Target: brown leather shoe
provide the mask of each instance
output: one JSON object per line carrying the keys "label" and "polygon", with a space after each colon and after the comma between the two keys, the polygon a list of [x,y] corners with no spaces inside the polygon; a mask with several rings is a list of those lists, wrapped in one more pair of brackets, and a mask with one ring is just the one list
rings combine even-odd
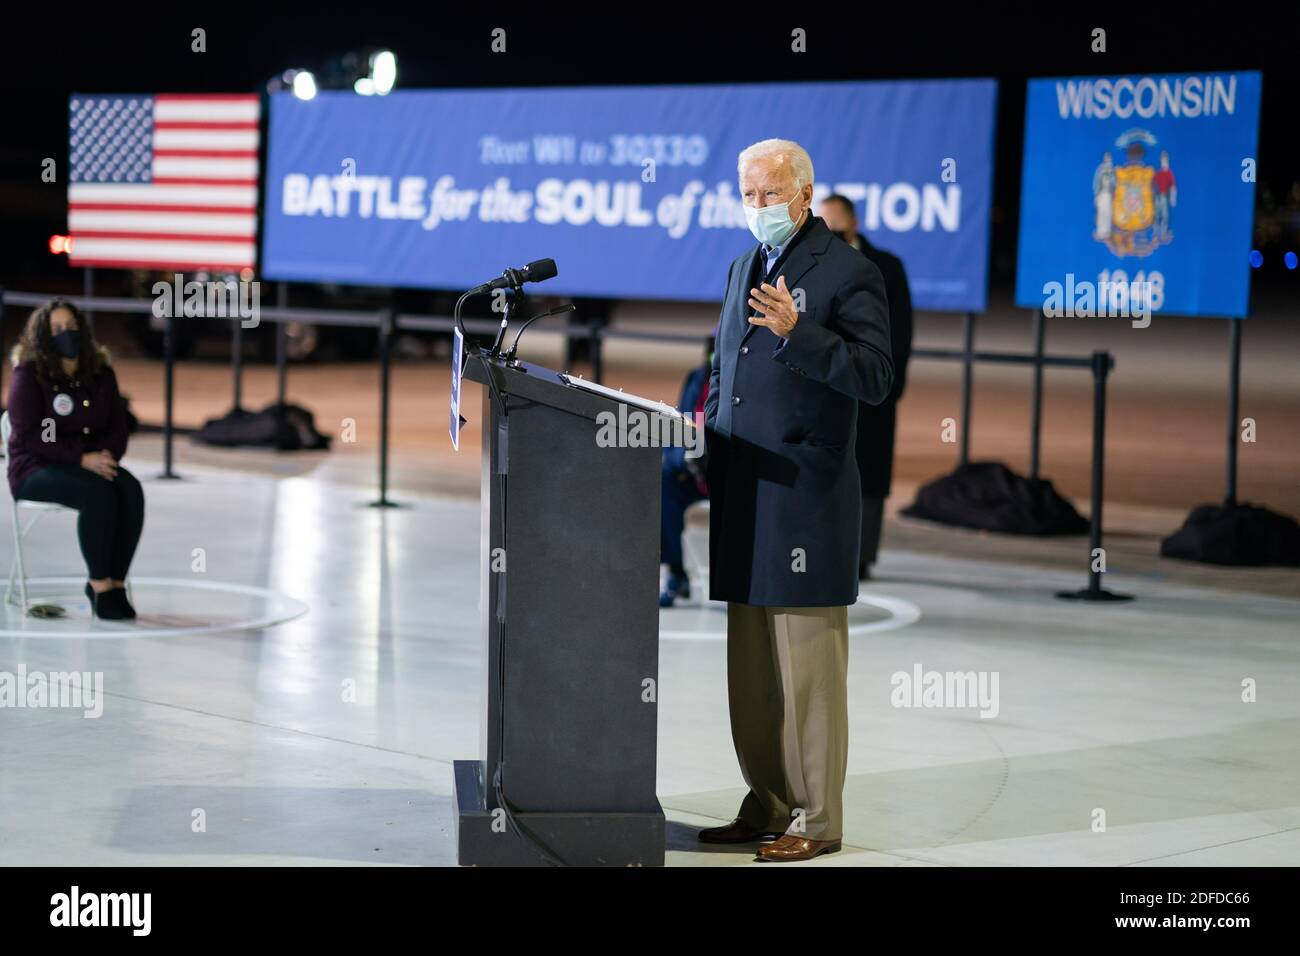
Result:
{"label": "brown leather shoe", "polygon": [[821,854],[838,852],[842,848],[841,840],[827,841],[818,841],[785,834],[771,844],[760,846],[757,852],[756,860],[766,862],[781,862],[810,860]]}
{"label": "brown leather shoe", "polygon": [[730,844],[756,842],[767,836],[781,836],[779,831],[763,831],[753,827],[738,817],[729,824],[702,830],[698,833],[698,840],[705,843]]}

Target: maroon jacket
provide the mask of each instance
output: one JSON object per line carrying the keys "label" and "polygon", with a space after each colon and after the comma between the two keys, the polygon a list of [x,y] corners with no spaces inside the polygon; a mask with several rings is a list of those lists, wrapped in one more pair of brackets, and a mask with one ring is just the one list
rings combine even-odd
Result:
{"label": "maroon jacket", "polygon": [[[26,361],[16,366],[10,386],[8,405],[12,432],[8,452],[8,478],[11,490],[16,495],[24,480],[39,467],[55,464],[79,466],[83,453],[106,449],[118,461],[125,455],[128,438],[128,423],[125,405],[120,395],[114,371],[105,363],[92,381],[58,375],[54,380],[43,382],[38,378],[34,362]],[[54,422],[54,441],[42,441],[48,419]]]}

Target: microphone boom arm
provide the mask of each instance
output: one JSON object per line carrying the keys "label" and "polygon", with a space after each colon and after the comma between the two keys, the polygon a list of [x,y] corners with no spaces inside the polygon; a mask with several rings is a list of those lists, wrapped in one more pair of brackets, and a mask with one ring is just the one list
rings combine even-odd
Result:
{"label": "microphone boom arm", "polygon": [[577,310],[573,303],[568,303],[530,317],[519,329],[511,346],[504,356],[508,360],[514,359],[519,342],[522,335],[532,323],[540,319]]}

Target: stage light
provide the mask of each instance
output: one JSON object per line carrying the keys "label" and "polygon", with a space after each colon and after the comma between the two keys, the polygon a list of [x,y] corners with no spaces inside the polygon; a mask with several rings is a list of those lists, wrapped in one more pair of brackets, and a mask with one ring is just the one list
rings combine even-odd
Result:
{"label": "stage light", "polygon": [[[368,75],[357,77],[353,84],[354,91],[361,95],[385,95],[393,89],[396,77],[396,61],[394,53],[387,50],[378,50],[369,56],[366,61],[368,65]],[[355,65],[361,54],[353,53],[344,57],[344,69],[355,69]]]}
{"label": "stage light", "polygon": [[299,70],[292,76],[292,86],[295,97],[305,101],[313,99],[318,91],[314,75],[310,71]]}
{"label": "stage light", "polygon": [[370,78],[373,88],[373,92],[379,95],[385,95],[391,91],[395,84],[397,71],[395,54],[388,50],[379,50],[370,57]]}
{"label": "stage light", "polygon": [[1249,261],[1252,268],[1258,269],[1263,264],[1263,254],[1258,250],[1251,250],[1249,257]]}
{"label": "stage light", "polygon": [[1288,251],[1284,256],[1284,260],[1287,270],[1295,270],[1297,267],[1298,258],[1296,253],[1292,251]]}
{"label": "stage light", "polygon": [[72,237],[63,235],[52,235],[49,240],[49,249],[52,254],[71,254],[73,247],[73,241]]}

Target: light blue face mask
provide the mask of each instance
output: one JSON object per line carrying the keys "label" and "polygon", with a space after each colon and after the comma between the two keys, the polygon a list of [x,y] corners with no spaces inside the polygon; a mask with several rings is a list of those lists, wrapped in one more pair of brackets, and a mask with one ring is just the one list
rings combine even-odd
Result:
{"label": "light blue face mask", "polygon": [[791,219],[789,205],[800,197],[796,196],[786,204],[772,205],[757,208],[746,205],[743,207],[749,229],[759,242],[772,246],[781,246],[795,230],[795,222]]}

